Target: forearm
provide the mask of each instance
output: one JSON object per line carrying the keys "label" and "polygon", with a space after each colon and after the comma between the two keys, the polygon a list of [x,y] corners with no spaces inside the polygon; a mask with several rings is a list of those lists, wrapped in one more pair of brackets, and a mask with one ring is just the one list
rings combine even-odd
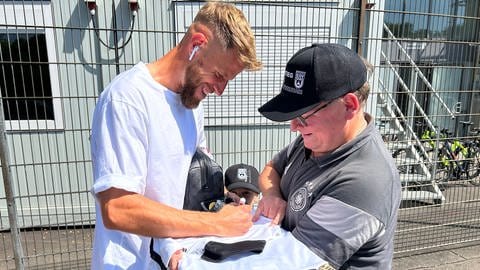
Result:
{"label": "forearm", "polygon": [[259,177],[259,183],[260,191],[261,189],[263,195],[270,195],[274,196],[281,197],[280,186],[280,176],[274,168],[272,162],[273,161],[269,161],[265,166]]}
{"label": "forearm", "polygon": [[278,224],[282,221],[285,214],[286,206],[286,202],[281,193],[280,188],[280,177],[278,173],[274,168],[271,161],[265,165],[265,167],[260,175],[259,180],[259,186],[262,193],[262,198],[259,203],[256,211],[254,217],[254,221],[258,220],[261,214],[262,215],[271,219],[273,224]]}
{"label": "forearm", "polygon": [[230,228],[232,224],[227,224],[225,216],[218,213],[188,211],[176,209],[149,199],[139,194],[124,191],[117,189],[111,189],[97,195],[101,206],[103,222],[107,228],[114,229],[136,234],[152,237],[191,237],[208,235],[227,236],[240,235],[242,231],[248,230],[249,226],[245,229],[239,228]]}

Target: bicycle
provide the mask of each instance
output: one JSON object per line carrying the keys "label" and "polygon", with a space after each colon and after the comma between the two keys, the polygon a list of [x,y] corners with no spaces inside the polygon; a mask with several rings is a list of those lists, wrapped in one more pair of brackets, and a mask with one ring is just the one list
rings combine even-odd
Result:
{"label": "bicycle", "polygon": [[435,171],[435,179],[438,183],[452,181],[467,181],[475,186],[480,184],[476,177],[480,174],[480,170],[479,166],[480,162],[480,146],[477,140],[470,140],[468,141],[451,138],[452,133],[447,130],[449,129],[443,129],[440,131],[443,136],[442,142],[439,146],[437,153],[437,167]]}
{"label": "bicycle", "polygon": [[469,151],[467,157],[469,161],[467,169],[467,173],[469,176],[469,180],[471,184],[476,185],[480,185],[480,176],[479,178],[480,172],[480,129],[475,127],[469,134],[472,138],[466,141],[467,148]]}
{"label": "bicycle", "polygon": [[[452,133],[447,129],[439,130],[438,147],[436,147],[436,133],[426,128],[421,135],[421,145],[417,144],[413,144],[406,148],[401,148],[393,152],[392,155],[399,163],[397,166],[400,173],[404,173],[412,174],[420,172],[419,167],[425,165],[430,172],[434,175],[434,180],[439,186],[444,183],[451,181],[467,181],[474,185],[480,185],[480,178],[478,177],[480,173],[480,142],[478,135],[479,133],[478,128],[471,132],[473,140],[466,140],[452,139]],[[412,153],[418,153],[419,160],[408,161]],[[419,182],[416,186],[421,186]]]}

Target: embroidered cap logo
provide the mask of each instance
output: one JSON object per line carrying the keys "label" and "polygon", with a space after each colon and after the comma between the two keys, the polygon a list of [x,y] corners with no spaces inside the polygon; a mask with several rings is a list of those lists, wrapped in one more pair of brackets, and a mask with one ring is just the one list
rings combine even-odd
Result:
{"label": "embroidered cap logo", "polygon": [[246,168],[239,168],[237,171],[237,175],[238,179],[243,180],[243,181],[247,182],[248,179],[247,170]]}
{"label": "embroidered cap logo", "polygon": [[297,70],[295,73],[294,86],[297,88],[302,88],[304,84],[304,81],[306,72]]}

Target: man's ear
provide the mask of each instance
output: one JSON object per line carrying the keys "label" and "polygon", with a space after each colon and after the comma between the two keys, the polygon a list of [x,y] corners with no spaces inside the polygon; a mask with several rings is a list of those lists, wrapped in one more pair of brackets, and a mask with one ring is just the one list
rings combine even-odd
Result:
{"label": "man's ear", "polygon": [[350,112],[354,113],[361,109],[361,104],[357,96],[353,93],[348,93],[343,97],[343,101],[345,105],[347,111]]}
{"label": "man's ear", "polygon": [[204,34],[200,32],[195,32],[197,33],[193,33],[191,37],[191,43],[194,47],[197,46],[201,46],[207,43],[207,38]]}
{"label": "man's ear", "polygon": [[206,44],[207,40],[204,34],[202,33],[199,32],[192,34],[190,46],[194,46],[191,49],[188,60],[191,61],[195,55],[200,49],[202,45]]}

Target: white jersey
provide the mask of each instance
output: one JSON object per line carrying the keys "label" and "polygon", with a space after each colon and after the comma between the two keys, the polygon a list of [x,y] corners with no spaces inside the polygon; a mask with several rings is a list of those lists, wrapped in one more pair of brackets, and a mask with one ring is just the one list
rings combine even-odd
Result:
{"label": "white jersey", "polygon": [[[203,127],[203,108],[201,104],[196,110],[188,109],[181,104],[179,95],[161,85],[152,78],[145,64],[141,63],[120,74],[109,84],[101,95],[94,112],[91,137],[91,146],[94,174],[94,184],[92,190],[93,195],[113,187],[141,194],[150,199],[181,209],[183,204],[187,175],[191,160],[197,146],[205,147],[205,139]],[[96,209],[96,223],[92,262],[92,269],[154,269],[158,265],[149,257],[149,248],[150,238],[104,228],[98,203]]]}
{"label": "white jersey", "polygon": [[[318,269],[318,267],[327,263],[299,241],[289,232],[276,225],[271,225],[271,220],[263,217],[261,217],[245,235],[237,237],[197,237],[178,239],[155,239],[153,247],[154,250],[161,255],[163,263],[167,263],[173,252],[182,248],[186,250],[183,255],[179,265],[179,270],[187,270],[191,269],[200,270],[225,270],[250,269],[273,270],[295,269],[296,270]],[[224,243],[233,243],[245,240],[265,240],[266,242],[264,249],[260,254],[248,253],[242,253],[233,255],[220,262],[211,262],[201,259],[206,242],[213,241]]]}

